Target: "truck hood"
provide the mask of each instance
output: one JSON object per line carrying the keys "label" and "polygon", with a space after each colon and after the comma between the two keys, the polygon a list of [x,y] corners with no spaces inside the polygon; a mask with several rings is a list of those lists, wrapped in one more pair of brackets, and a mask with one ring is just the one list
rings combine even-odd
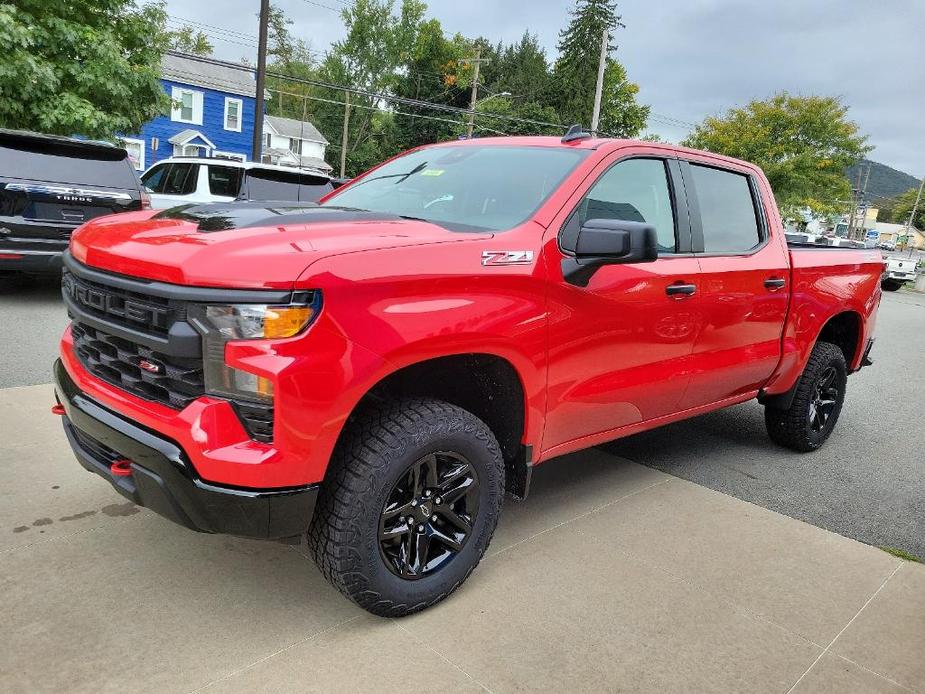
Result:
{"label": "truck hood", "polygon": [[183,285],[246,288],[291,289],[295,281],[310,264],[321,258],[345,253],[428,244],[457,242],[493,236],[488,232],[454,231],[430,222],[358,210],[328,207],[275,207],[262,202],[181,206],[162,211],[149,211],[110,216],[84,224],[72,237],[70,250],[75,259],[87,265],[114,273]]}

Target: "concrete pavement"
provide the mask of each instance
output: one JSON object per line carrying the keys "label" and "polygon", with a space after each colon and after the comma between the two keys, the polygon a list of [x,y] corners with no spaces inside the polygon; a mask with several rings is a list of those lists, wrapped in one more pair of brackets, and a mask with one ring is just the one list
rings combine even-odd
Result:
{"label": "concrete pavement", "polygon": [[877,549],[595,449],[539,467],[530,501],[507,504],[488,557],[455,596],[425,613],[401,620],[378,619],[358,610],[327,585],[299,547],[195,534],[128,504],[97,477],[83,471],[71,457],[57,419],[49,414],[50,386],[0,390],[0,615],[0,687],[4,692],[197,691],[662,691],[770,692],[925,691],[925,566],[901,561]]}

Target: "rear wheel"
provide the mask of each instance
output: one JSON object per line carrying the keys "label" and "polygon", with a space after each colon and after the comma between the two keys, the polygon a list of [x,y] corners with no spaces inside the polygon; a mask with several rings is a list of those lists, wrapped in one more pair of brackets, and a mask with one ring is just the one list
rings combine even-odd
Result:
{"label": "rear wheel", "polygon": [[902,286],[902,282],[895,280],[890,279],[886,279],[881,282],[881,288],[885,291],[898,291]]}
{"label": "rear wheel", "polygon": [[790,407],[783,409],[766,406],[765,411],[765,421],[770,438],[776,443],[800,452],[808,452],[818,449],[827,440],[838,419],[844,399],[847,380],[847,368],[843,352],[836,345],[820,341],[814,348],[798,384]]}
{"label": "rear wheel", "polygon": [[307,541],[317,564],[329,581],[358,605],[379,616],[400,616],[419,611],[447,597],[469,576],[486,550],[497,523],[504,492],[504,465],[498,444],[489,427],[468,411],[438,400],[420,399],[373,407],[348,424],[319,497]]}

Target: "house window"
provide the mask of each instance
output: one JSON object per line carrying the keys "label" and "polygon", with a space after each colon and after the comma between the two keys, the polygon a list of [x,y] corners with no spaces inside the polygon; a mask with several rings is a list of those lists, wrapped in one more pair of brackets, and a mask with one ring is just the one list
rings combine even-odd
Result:
{"label": "house window", "polygon": [[208,148],[201,145],[187,144],[186,145],[176,144],[173,148],[173,152],[174,156],[187,156],[189,157],[208,156]]}
{"label": "house window", "polygon": [[129,159],[136,170],[142,171],[145,167],[145,144],[144,140],[132,138],[122,138],[123,145],[127,152]]}
{"label": "house window", "polygon": [[266,148],[268,148],[272,147],[272,134],[270,133],[265,133],[264,138],[265,138],[265,142],[264,144]]}
{"label": "house window", "polygon": [[171,120],[174,121],[202,125],[203,119],[203,92],[173,86],[171,96],[172,103]]}
{"label": "house window", "polygon": [[297,138],[290,138],[290,142],[289,147],[290,151],[296,154],[302,154],[302,140]]}
{"label": "house window", "polygon": [[242,128],[241,124],[242,104],[242,100],[237,98],[225,97],[224,125],[224,129],[233,131],[240,132]]}

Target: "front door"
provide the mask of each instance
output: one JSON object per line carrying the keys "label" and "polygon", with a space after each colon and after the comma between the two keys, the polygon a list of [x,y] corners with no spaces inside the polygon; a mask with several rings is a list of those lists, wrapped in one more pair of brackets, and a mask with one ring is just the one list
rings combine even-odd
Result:
{"label": "front door", "polygon": [[[569,201],[547,232],[543,247],[550,279],[549,316],[548,407],[543,444],[544,453],[553,455],[575,448],[568,443],[675,412],[688,380],[688,363],[698,326],[698,265],[690,250],[689,224],[676,160],[632,155],[623,150],[619,156],[604,161]],[[588,220],[604,218],[653,223],[658,235],[660,257],[654,262],[602,266],[583,287],[571,282],[563,274],[562,261],[568,259],[580,226]],[[681,292],[670,285],[687,285]]]}

